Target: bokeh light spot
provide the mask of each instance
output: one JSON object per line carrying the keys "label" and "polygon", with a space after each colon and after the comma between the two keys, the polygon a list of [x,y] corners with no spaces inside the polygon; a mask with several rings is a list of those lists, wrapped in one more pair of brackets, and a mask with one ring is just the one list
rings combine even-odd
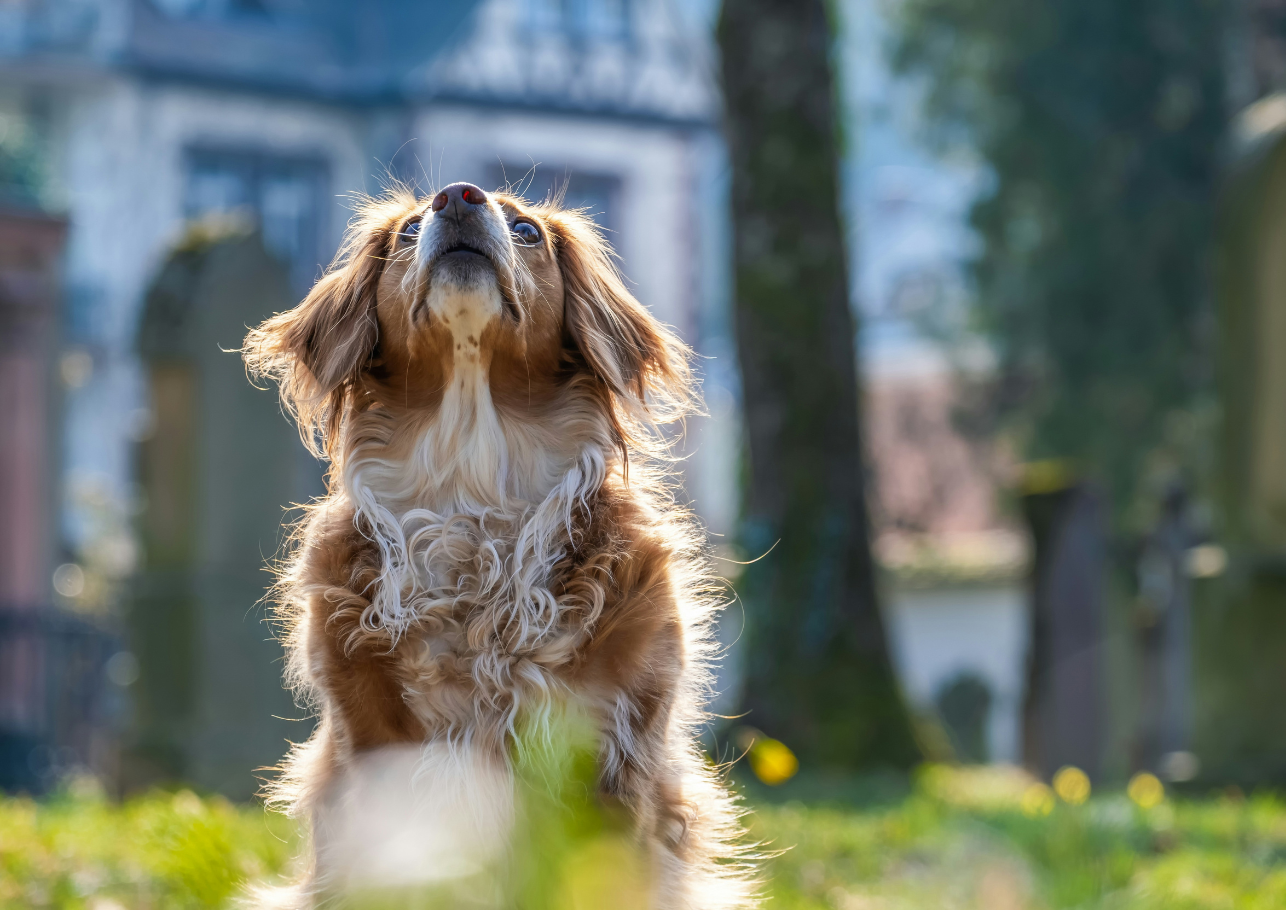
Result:
{"label": "bokeh light spot", "polygon": [[59,565],[53,574],[52,581],[54,589],[62,596],[68,598],[78,598],[85,590],[85,577],[82,568],[73,562]]}
{"label": "bokeh light spot", "polygon": [[1070,805],[1080,805],[1086,802],[1091,792],[1091,782],[1087,775],[1080,769],[1073,766],[1066,766],[1058,771],[1053,778],[1053,789],[1062,800]]}
{"label": "bokeh light spot", "polygon": [[797,773],[799,765],[796,756],[786,745],[775,739],[762,737],[755,740],[749,751],[748,756],[753,772],[762,782],[771,786],[778,786],[791,778]]}
{"label": "bokeh light spot", "polygon": [[1153,774],[1146,772],[1140,772],[1131,778],[1127,787],[1127,794],[1132,801],[1142,809],[1150,809],[1160,804],[1165,798],[1165,789],[1161,781]]}

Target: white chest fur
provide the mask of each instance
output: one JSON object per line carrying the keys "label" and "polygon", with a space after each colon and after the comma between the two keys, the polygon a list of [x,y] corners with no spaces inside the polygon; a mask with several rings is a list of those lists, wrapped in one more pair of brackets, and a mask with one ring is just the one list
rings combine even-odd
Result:
{"label": "white chest fur", "polygon": [[[537,424],[498,414],[491,397],[481,340],[491,320],[500,317],[501,302],[497,292],[466,294],[433,291],[428,300],[431,313],[450,329],[453,341],[452,371],[441,404],[398,458],[389,454],[394,448],[382,442],[367,442],[351,453],[344,470],[345,489],[381,552],[382,570],[362,622],[368,629],[389,631],[397,639],[416,624],[440,625],[451,617],[468,616],[489,626],[494,645],[511,654],[537,647],[556,628],[560,606],[549,588],[552,569],[567,553],[577,512],[605,480],[608,432],[601,419],[586,419],[584,405],[569,400],[567,419]],[[387,434],[370,434],[372,439],[391,438],[399,429],[390,427]]]}

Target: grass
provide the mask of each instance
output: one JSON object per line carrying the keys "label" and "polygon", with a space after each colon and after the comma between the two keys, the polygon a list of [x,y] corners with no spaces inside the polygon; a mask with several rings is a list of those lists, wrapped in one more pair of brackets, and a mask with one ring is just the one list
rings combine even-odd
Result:
{"label": "grass", "polygon": [[44,802],[16,797],[0,801],[0,909],[47,908],[101,910],[181,910],[226,906],[243,882],[276,874],[286,867],[295,849],[294,823],[256,807],[235,806],[220,798],[202,799],[189,791],[150,794],[119,804],[110,803],[91,787],[81,786]]}
{"label": "grass", "polygon": [[[772,910],[1056,910],[1265,910],[1286,908],[1286,805],[1274,796],[1167,798],[1145,810],[1119,792],[1093,795],[1081,805],[1070,805],[1014,771],[935,768],[922,770],[911,785],[874,779],[856,782],[800,778],[776,790],[748,786],[747,797],[756,808],[748,820],[755,837],[780,852],[765,865]],[[200,799],[190,792],[155,793],[115,805],[85,785],[40,803],[18,797],[0,801],[0,908],[59,908],[63,910],[180,910],[228,905],[244,881],[270,878],[286,871],[297,842],[291,823],[252,806],[234,806],[218,798]]]}
{"label": "grass", "polygon": [[1015,770],[938,768],[923,770],[908,794],[894,801],[868,801],[863,809],[818,799],[815,781],[801,799],[760,803],[751,821],[753,833],[787,849],[770,864],[771,890],[775,910],[868,910],[1076,908],[1080,910],[1275,910],[1286,907],[1286,805],[1274,796],[1165,799],[1145,810],[1118,791],[1071,806]]}

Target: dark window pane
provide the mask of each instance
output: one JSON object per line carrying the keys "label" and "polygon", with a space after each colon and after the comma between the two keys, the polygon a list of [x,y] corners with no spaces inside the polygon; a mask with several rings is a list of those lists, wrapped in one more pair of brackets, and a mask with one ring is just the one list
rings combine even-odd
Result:
{"label": "dark window pane", "polygon": [[216,213],[243,213],[261,230],[265,246],[289,266],[293,284],[302,291],[316,277],[319,267],[327,258],[325,246],[327,209],[324,204],[328,170],[324,162],[314,159],[283,156],[247,150],[191,149],[188,154],[185,214],[190,219]]}

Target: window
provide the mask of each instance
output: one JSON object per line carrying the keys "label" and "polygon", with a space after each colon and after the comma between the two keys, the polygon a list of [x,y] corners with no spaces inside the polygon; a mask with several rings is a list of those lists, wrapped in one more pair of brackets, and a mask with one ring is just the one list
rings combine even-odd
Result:
{"label": "window", "polygon": [[195,149],[189,151],[185,211],[186,217],[195,218],[214,213],[245,213],[261,230],[265,246],[288,265],[293,283],[299,291],[305,289],[317,275],[318,268],[326,258],[329,214],[324,204],[328,172],[325,163],[316,159],[291,157],[250,151]]}

